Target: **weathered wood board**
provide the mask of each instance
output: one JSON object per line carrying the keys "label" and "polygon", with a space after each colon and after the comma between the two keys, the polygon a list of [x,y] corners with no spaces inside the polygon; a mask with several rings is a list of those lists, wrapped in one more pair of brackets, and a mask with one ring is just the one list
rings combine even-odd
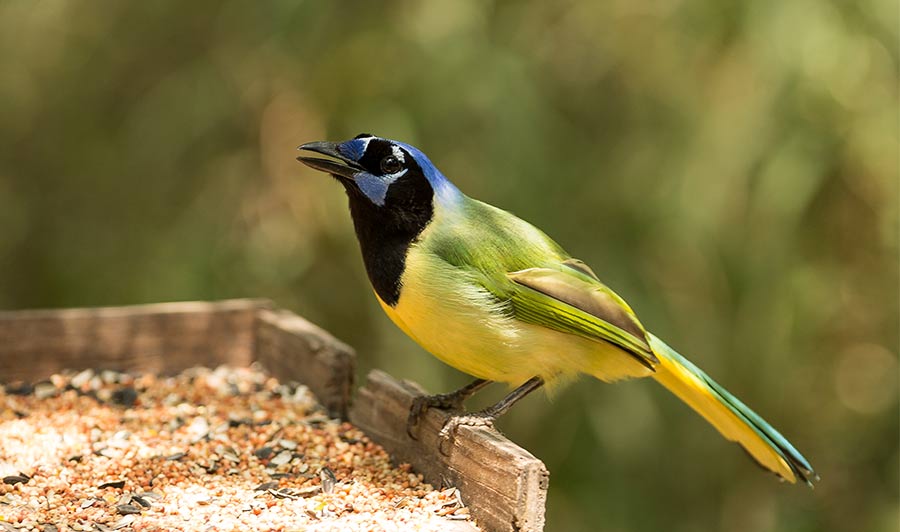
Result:
{"label": "weathered wood board", "polygon": [[286,310],[260,309],[257,315],[256,328],[255,359],[280,380],[294,380],[306,384],[332,416],[346,419],[351,398],[355,373],[355,356],[353,350],[322,329]]}
{"label": "weathered wood board", "polygon": [[460,426],[454,438],[442,444],[438,434],[451,414],[437,409],[429,409],[415,430],[416,440],[409,437],[406,430],[407,418],[413,399],[425,392],[414,383],[398,381],[382,371],[372,370],[364,387],[359,390],[350,412],[350,421],[384,447],[398,462],[408,462],[432,484],[454,486],[460,489],[465,504],[469,506],[478,523],[487,530],[532,532],[542,530],[549,475],[543,463],[528,452],[512,443],[493,428]]}
{"label": "weathered wood board", "polygon": [[0,382],[40,380],[65,369],[79,370],[87,368],[172,374],[192,366],[245,365],[257,361],[278,379],[300,381],[313,391],[332,416],[350,420],[389,451],[397,463],[408,462],[432,484],[457,486],[481,529],[487,531],[542,531],[549,473],[541,462],[494,430],[482,427],[460,427],[444,455],[439,448],[438,433],[449,415],[441,410],[429,410],[417,428],[418,440],[413,440],[406,434],[406,420],[413,397],[424,392],[414,383],[397,381],[381,371],[373,371],[351,405],[356,360],[353,350],[321,329],[289,311],[276,309],[266,300],[241,299],[216,302],[186,302],[118,307],[0,312]]}
{"label": "weathered wood board", "polygon": [[219,302],[180,302],[120,307],[17,311],[0,312],[0,377],[3,381],[40,379],[67,368],[99,368],[123,371],[172,374],[194,365],[249,364],[253,356],[254,327],[257,311],[268,303],[261,300],[230,300]]}

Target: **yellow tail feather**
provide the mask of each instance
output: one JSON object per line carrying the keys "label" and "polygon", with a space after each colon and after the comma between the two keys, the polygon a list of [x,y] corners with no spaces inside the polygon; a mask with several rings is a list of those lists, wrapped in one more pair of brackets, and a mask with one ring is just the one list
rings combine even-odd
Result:
{"label": "yellow tail feather", "polygon": [[678,358],[671,356],[669,352],[654,345],[654,350],[660,361],[653,376],[657,381],[701,415],[727,439],[739,443],[759,464],[792,483],[797,482],[795,471],[772,441],[760,434],[760,427],[755,427],[749,423],[746,417],[739,415],[734,406],[727,403],[722,395],[712,388],[708,382],[692,368],[685,365]]}

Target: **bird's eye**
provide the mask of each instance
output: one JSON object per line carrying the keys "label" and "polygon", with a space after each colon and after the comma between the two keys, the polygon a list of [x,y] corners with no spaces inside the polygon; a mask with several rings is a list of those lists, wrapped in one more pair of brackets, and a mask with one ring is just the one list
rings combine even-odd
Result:
{"label": "bird's eye", "polygon": [[380,165],[381,171],[385,174],[393,174],[400,171],[402,168],[402,164],[396,156],[392,155],[388,155],[382,159]]}

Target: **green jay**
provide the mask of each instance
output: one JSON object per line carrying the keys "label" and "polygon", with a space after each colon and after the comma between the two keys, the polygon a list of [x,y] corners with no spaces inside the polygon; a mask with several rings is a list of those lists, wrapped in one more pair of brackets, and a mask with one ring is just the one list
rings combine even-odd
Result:
{"label": "green jay", "polygon": [[810,485],[817,477],[808,461],[773,427],[688,360],[644,328],[629,305],[601,281],[585,263],[571,256],[538,228],[505,211],[466,196],[435,167],[422,151],[408,144],[365,134],[343,142],[310,142],[299,148],[316,155],[297,158],[308,166],[331,175],[343,185],[366,270],[379,303],[392,321],[418,344],[445,363],[478,379],[456,392],[417,398],[408,418],[410,435],[420,416],[428,407],[460,408],[464,400],[490,382],[503,382],[515,388],[498,403],[477,413],[452,417],[443,432],[461,424],[490,424],[518,400],[543,385],[552,386],[585,373],[606,382],[650,376],[699,413],[727,439],[738,443],[764,468],[793,483],[799,479]]}

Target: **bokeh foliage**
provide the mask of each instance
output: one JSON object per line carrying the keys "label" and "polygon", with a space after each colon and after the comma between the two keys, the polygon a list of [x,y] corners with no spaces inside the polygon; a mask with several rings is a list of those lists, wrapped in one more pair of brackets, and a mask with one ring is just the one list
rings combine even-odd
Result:
{"label": "bokeh foliage", "polygon": [[898,519],[898,8],[895,1],[631,1],[274,2],[154,2],[6,0],[0,8],[0,308],[102,305],[244,296],[267,297],[316,321],[359,349],[363,370],[376,366],[444,391],[467,380],[418,349],[380,314],[362,268],[342,193],[334,182],[294,162],[295,147],[304,141],[347,138],[363,131],[416,143],[467,193],[517,213],[547,231],[630,301],[645,323],[784,431],[824,476],[815,491],[781,485],[755,468],[735,446],[725,443],[695,415],[650,381],[609,386],[585,379],[551,398],[530,397],[500,424],[512,438],[544,460],[552,472],[548,530],[728,530],[732,531],[895,530]]}

